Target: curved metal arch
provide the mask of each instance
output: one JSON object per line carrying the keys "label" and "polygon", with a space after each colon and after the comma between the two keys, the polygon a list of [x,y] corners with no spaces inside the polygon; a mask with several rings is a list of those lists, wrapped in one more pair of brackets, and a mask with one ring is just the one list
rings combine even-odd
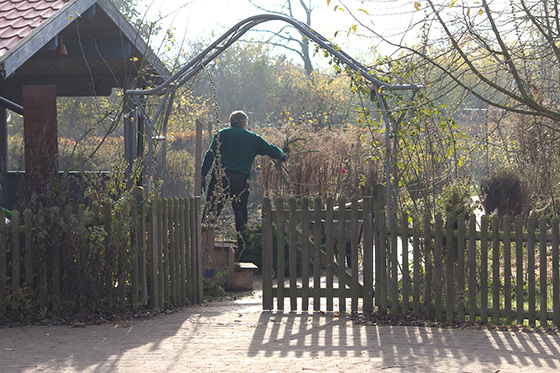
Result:
{"label": "curved metal arch", "polygon": [[381,81],[368,73],[368,70],[361,64],[342,50],[335,49],[330,41],[304,23],[292,18],[280,15],[270,14],[263,14],[250,17],[243,20],[236,24],[178,71],[161,84],[153,88],[145,90],[127,90],[126,94],[131,96],[140,95],[150,95],[159,94],[173,83],[176,82],[179,86],[184,84],[209,63],[216,58],[226,49],[251,29],[260,24],[270,21],[283,21],[293,26],[303,34],[318,44],[349,67],[358,72],[366,79],[372,83],[378,92],[380,88],[390,90],[416,90],[421,87],[414,85],[392,85]]}
{"label": "curved metal arch", "polygon": [[[381,81],[368,73],[367,68],[343,51],[335,48],[331,42],[323,36],[312,29],[307,25],[293,18],[274,14],[264,14],[253,16],[240,21],[174,74],[158,86],[145,90],[126,90],[124,95],[131,98],[139,108],[140,114],[148,124],[148,174],[153,177],[152,159],[153,155],[153,136],[155,125],[161,114],[165,112],[162,130],[163,137],[165,140],[167,121],[172,104],[166,103],[167,99],[173,100],[175,90],[187,82],[208,64],[251,29],[260,24],[270,21],[282,21],[291,25],[307,37],[315,42],[346,65],[357,72],[373,85],[381,114],[385,123],[386,163],[387,194],[386,199],[386,214],[390,218],[392,196],[391,187],[391,163],[395,148],[390,144],[394,129],[399,124],[403,117],[402,115],[392,127],[390,118],[388,114],[388,105],[382,91],[419,90],[423,86],[413,85],[392,85]],[[165,95],[165,97],[151,120],[140,98],[151,95]],[[161,161],[165,165],[165,146]]]}

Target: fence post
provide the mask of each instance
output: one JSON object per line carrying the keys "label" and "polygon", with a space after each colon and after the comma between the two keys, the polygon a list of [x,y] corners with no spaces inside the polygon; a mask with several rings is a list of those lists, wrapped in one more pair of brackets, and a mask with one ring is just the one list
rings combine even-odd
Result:
{"label": "fence post", "polygon": [[276,221],[277,231],[277,309],[283,312],[284,308],[284,290],[285,268],[285,261],[284,232],[285,228],[284,219],[284,202],[279,196],[276,200],[277,222]]}
{"label": "fence post", "polygon": [[429,212],[426,212],[423,219],[424,235],[425,261],[425,269],[424,292],[424,302],[426,306],[425,314],[426,314],[428,318],[433,318],[432,293],[432,241],[430,225],[430,217]]}
{"label": "fence post", "polygon": [[187,292],[186,287],[186,252],[187,248],[186,233],[187,228],[186,223],[186,199],[182,197],[179,201],[179,212],[178,210],[180,231],[179,237],[180,259],[180,301],[182,306],[186,305]]}
{"label": "fence post", "polygon": [[516,311],[517,324],[522,325],[524,321],[524,290],[523,284],[524,280],[523,269],[524,265],[523,260],[523,233],[522,220],[521,216],[517,216],[515,219],[516,253]]}
{"label": "fence post", "polygon": [[492,228],[493,242],[492,253],[493,283],[492,289],[493,295],[492,308],[492,321],[494,324],[498,324],[500,317],[500,290],[501,286],[500,273],[500,253],[499,226],[500,220],[499,216],[494,216],[492,220]]}
{"label": "fence post", "polygon": [[552,266],[553,306],[553,325],[560,326],[560,275],[559,234],[559,218],[555,216],[552,220]]}
{"label": "fence post", "polygon": [[458,317],[457,317],[459,321],[465,321],[465,302],[466,298],[465,291],[465,223],[465,215],[461,213],[457,216],[458,230],[457,260],[457,289],[458,311]]}
{"label": "fence post", "polygon": [[414,315],[419,316],[421,308],[420,305],[421,285],[420,284],[420,254],[419,221],[415,218],[413,222],[413,287],[413,299]]}
{"label": "fence post", "polygon": [[539,282],[540,298],[540,318],[541,326],[546,326],[548,321],[547,308],[547,282],[548,278],[547,263],[547,239],[546,220],[543,216],[540,220],[539,232],[540,238],[539,252],[540,256],[540,264],[539,268],[540,276]]}
{"label": "fence post", "polygon": [[481,242],[480,246],[481,254],[480,260],[481,266],[480,272],[481,294],[481,322],[485,324],[488,322],[488,227],[489,219],[487,215],[483,215],[481,219]]}
{"label": "fence post", "polygon": [[320,311],[320,304],[321,296],[320,298],[321,280],[321,249],[322,226],[321,213],[321,199],[317,197],[314,201],[314,208],[313,219],[315,223],[314,226],[314,245],[313,268],[314,278],[313,283],[314,301],[314,311]]}
{"label": "fence post", "polygon": [[456,249],[454,242],[454,215],[450,213],[447,215],[446,228],[447,226],[446,245],[447,246],[446,259],[446,322],[453,322],[454,318],[454,306],[455,293],[454,295],[455,284],[454,277],[455,257],[454,253]]}
{"label": "fence post", "polygon": [[442,271],[442,264],[443,260],[442,253],[443,232],[442,225],[442,216],[438,213],[435,217],[435,234],[434,257],[434,274],[435,296],[435,314],[436,320],[440,322],[443,321],[443,306]]}
{"label": "fence post", "polygon": [[339,312],[346,312],[346,294],[345,296],[346,288],[345,278],[346,270],[346,249],[345,245],[346,237],[346,212],[345,207],[346,201],[345,197],[341,197],[338,202],[338,265],[338,280],[339,302]]}
{"label": "fence post", "polygon": [[333,235],[334,227],[334,201],[332,197],[327,198],[326,224],[325,228],[326,232],[326,294],[327,311],[332,311],[334,307],[334,295],[333,274],[333,270],[334,250],[333,243],[334,233]]}
{"label": "fence post", "polygon": [[383,209],[385,204],[384,200],[385,192],[384,186],[380,184],[377,184],[374,189],[373,203],[374,235],[374,268],[375,290],[375,305],[380,307],[381,303],[381,294],[383,293],[378,290],[382,283],[381,276],[382,267],[385,266],[380,263],[381,257],[381,241],[385,239],[381,234],[381,212]]}
{"label": "fence post", "polygon": [[528,240],[527,247],[528,259],[527,263],[528,277],[528,288],[529,320],[529,326],[536,326],[536,307],[535,264],[535,218],[531,216],[528,219],[527,230],[528,228]]}
{"label": "fence post", "polygon": [[379,284],[376,283],[376,299],[378,294],[381,299],[380,299],[378,307],[380,312],[383,314],[387,313],[388,306],[387,275],[387,265],[386,267],[387,260],[386,256],[387,250],[386,227],[385,210],[380,210],[379,215],[376,215],[376,219],[379,223],[378,228],[376,232],[379,236],[379,250],[376,250],[376,261],[380,264],[378,265],[379,273]]}
{"label": "fence post", "polygon": [[39,243],[33,243],[32,228],[32,214],[30,209],[25,209],[24,212],[25,239],[25,283],[27,287],[32,288],[33,286],[34,262],[34,254],[33,245]]}
{"label": "fence post", "polygon": [[409,306],[409,293],[410,281],[408,249],[409,241],[408,219],[408,215],[405,211],[402,216],[401,223],[401,237],[402,259],[402,287],[403,309],[403,313],[407,313],[410,311]]}
{"label": "fence post", "polygon": [[149,265],[148,276],[149,279],[148,284],[148,289],[149,303],[151,307],[155,307],[159,306],[158,270],[157,251],[157,246],[156,233],[157,225],[155,200],[151,199],[148,207],[147,246],[147,260]]}
{"label": "fence post", "polygon": [[476,265],[477,261],[476,259],[477,255],[476,246],[476,218],[474,214],[471,214],[469,221],[469,252],[468,256],[469,260],[469,271],[468,269],[469,277],[469,322],[476,322],[476,307],[477,303],[476,294]]}
{"label": "fence post", "polygon": [[132,192],[133,198],[130,204],[130,214],[132,225],[130,241],[131,245],[130,259],[132,268],[131,269],[131,301],[132,310],[135,311],[139,308],[139,269],[138,265],[139,261],[139,250],[138,239],[139,235],[138,216],[138,202],[136,193],[137,189],[135,188]]}
{"label": "fence post", "polygon": [[359,289],[358,268],[359,235],[358,204],[358,200],[354,197],[351,202],[351,238],[350,242],[351,246],[351,255],[350,259],[351,263],[351,273],[352,279],[351,290],[352,288],[351,295],[352,300],[351,303],[351,308],[352,312],[357,312],[358,308]]}
{"label": "fence post", "polygon": [[510,217],[506,215],[503,219],[503,223],[504,239],[503,244],[504,266],[504,305],[506,321],[507,324],[511,324],[512,320],[512,310],[511,275],[511,221]]}
{"label": "fence post", "polygon": [[297,229],[298,215],[296,209],[296,201],[294,197],[289,198],[289,249],[288,253],[289,267],[289,286],[290,308],[293,311],[297,310],[297,236],[296,227]]}
{"label": "fence post", "polygon": [[5,310],[5,306],[4,299],[6,295],[7,285],[7,256],[6,243],[7,239],[6,230],[5,216],[4,212],[0,209],[0,317],[4,316]]}
{"label": "fence post", "polygon": [[195,273],[197,286],[197,303],[201,303],[203,299],[203,259],[202,250],[201,225],[201,200],[200,196],[196,196],[194,200],[194,210],[195,214],[194,219],[196,225],[193,233],[196,237],[196,269]]}
{"label": "fence post", "polygon": [[20,222],[19,217],[19,211],[15,209],[12,213],[11,225],[12,231],[12,286],[14,290],[19,289],[21,285],[20,280],[20,263],[21,255],[19,226]]}
{"label": "fence post", "polygon": [[272,212],[271,202],[268,197],[264,197],[262,211],[262,257],[263,289],[263,310],[273,310],[272,283],[273,261],[272,259],[273,249],[273,242],[272,221],[273,217]]}
{"label": "fence post", "polygon": [[[105,235],[104,241],[105,252],[108,259],[113,257],[108,253],[111,253],[113,249],[112,244],[113,235],[112,228],[112,206],[110,202],[105,202],[102,207]],[[114,295],[113,278],[113,274],[111,270],[107,275],[106,282],[106,289],[109,309],[113,309],[114,303],[113,304]]]}
{"label": "fence post", "polygon": [[375,294],[373,287],[373,267],[374,263],[373,252],[373,231],[374,227],[373,216],[373,197],[364,197],[363,204],[363,268],[363,304],[364,312],[369,313],[374,311],[373,299]]}
{"label": "fence post", "polygon": [[302,212],[301,216],[302,226],[302,275],[301,273],[302,281],[302,311],[308,311],[309,307],[309,282],[310,278],[309,269],[309,261],[310,257],[309,248],[310,229],[309,208],[309,200],[307,197],[302,200]]}

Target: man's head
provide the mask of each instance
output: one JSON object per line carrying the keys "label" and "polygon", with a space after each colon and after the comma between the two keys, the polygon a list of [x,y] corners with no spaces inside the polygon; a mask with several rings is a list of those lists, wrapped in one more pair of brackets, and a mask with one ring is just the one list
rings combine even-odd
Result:
{"label": "man's head", "polygon": [[240,127],[247,128],[248,118],[247,114],[246,114],[242,111],[234,111],[230,116],[230,125],[233,127]]}

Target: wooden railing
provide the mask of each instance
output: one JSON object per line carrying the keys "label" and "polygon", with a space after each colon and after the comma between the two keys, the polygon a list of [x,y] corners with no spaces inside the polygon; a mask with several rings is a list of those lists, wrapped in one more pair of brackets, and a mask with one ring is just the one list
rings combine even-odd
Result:
{"label": "wooden railing", "polygon": [[[62,213],[57,207],[48,211],[13,211],[9,223],[5,218],[4,212],[0,212],[0,316],[13,309],[15,299],[23,297],[35,311],[57,309],[66,312],[81,312],[93,310],[136,309],[143,306],[160,307],[181,306],[189,303],[199,303],[202,299],[202,263],[200,251],[200,198],[144,200],[142,188],[137,188],[125,207],[117,211],[112,203],[86,209],[82,204],[75,212],[69,205]],[[70,304],[73,310],[64,310]]]}

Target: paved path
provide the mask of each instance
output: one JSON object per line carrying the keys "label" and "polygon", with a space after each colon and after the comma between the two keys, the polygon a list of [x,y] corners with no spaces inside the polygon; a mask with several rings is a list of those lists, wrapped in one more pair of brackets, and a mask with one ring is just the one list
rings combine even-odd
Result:
{"label": "paved path", "polygon": [[560,371],[560,337],[533,333],[453,330],[411,327],[370,326],[356,325],[344,317],[335,317],[331,314],[314,314],[261,312],[260,293],[255,291],[254,295],[235,300],[218,301],[182,309],[175,313],[118,325],[88,326],[84,328],[60,327],[27,327],[0,329],[0,372],[186,372],[197,371],[220,372],[354,372],[374,371],[393,372],[531,372]]}

